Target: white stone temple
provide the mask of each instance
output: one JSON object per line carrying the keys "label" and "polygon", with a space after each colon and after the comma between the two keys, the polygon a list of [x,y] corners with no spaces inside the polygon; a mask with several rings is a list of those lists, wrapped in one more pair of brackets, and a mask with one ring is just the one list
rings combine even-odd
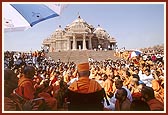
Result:
{"label": "white stone temple", "polygon": [[78,18],[68,25],[63,29],[62,29],[60,25],[59,27],[54,33],[42,42],[43,46],[48,48],[49,52],[53,52],[69,50],[87,50],[100,49],[104,50],[109,49],[113,50],[114,49],[117,47],[115,38],[111,37],[104,29],[100,27],[100,25],[96,28],[86,22],[79,16],[78,17]]}

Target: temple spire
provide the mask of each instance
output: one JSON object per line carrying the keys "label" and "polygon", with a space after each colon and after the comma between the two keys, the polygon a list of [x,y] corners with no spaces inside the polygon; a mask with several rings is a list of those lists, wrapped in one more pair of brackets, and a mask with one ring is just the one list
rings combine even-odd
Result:
{"label": "temple spire", "polygon": [[79,11],[78,14],[78,18],[81,18],[80,15]]}

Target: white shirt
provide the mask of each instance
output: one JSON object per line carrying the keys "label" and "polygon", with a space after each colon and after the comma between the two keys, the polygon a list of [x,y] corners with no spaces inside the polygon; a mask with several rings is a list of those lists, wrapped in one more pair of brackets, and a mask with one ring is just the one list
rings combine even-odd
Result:
{"label": "white shirt", "polygon": [[148,77],[146,74],[143,74],[140,78],[140,80],[146,84],[146,86],[152,87],[152,85],[151,81],[154,79],[152,74],[151,73]]}

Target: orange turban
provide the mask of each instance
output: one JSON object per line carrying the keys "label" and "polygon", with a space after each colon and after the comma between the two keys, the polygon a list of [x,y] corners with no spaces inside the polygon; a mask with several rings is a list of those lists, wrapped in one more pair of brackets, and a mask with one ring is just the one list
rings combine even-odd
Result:
{"label": "orange turban", "polygon": [[89,63],[82,63],[78,65],[77,68],[78,72],[84,71],[88,71],[89,69]]}

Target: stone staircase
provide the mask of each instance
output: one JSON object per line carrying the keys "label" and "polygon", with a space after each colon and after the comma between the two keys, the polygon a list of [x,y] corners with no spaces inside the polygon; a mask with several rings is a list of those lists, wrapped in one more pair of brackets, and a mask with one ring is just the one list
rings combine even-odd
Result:
{"label": "stone staircase", "polygon": [[116,52],[112,50],[104,51],[96,51],[92,50],[87,52],[90,52],[88,53],[89,57],[93,58],[93,59],[98,61],[102,61],[106,59],[110,59],[109,58],[114,60],[118,58],[114,57],[114,52]]}
{"label": "stone staircase", "polygon": [[66,62],[75,62],[77,64],[83,62],[88,62],[88,58],[90,57],[94,59],[94,60],[101,61],[105,60],[106,59],[110,59],[108,58],[115,60],[118,58],[114,57],[114,52],[116,52],[112,50],[106,51],[102,51],[86,50],[76,50],[74,51],[66,51],[54,52],[50,52],[45,55],[47,56],[51,56],[53,60],[54,59],[56,62],[59,59],[61,59],[61,61]]}

